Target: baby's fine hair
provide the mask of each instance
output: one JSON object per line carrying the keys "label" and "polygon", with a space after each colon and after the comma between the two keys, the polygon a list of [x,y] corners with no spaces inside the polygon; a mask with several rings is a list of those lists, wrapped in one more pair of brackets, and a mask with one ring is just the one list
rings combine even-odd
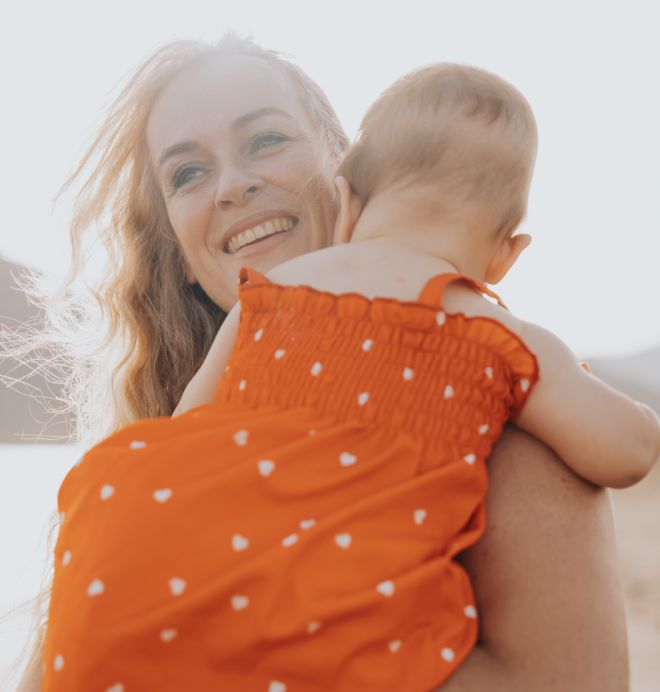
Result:
{"label": "baby's fine hair", "polygon": [[532,110],[524,96],[510,84],[496,75],[475,67],[449,63],[441,63],[422,67],[402,77],[384,92],[369,109],[362,120],[358,137],[338,170],[364,204],[378,193],[389,187],[423,183],[433,184],[433,197],[443,209],[474,213],[476,218],[487,219],[497,236],[512,233],[526,215],[528,194],[537,150],[537,127]]}

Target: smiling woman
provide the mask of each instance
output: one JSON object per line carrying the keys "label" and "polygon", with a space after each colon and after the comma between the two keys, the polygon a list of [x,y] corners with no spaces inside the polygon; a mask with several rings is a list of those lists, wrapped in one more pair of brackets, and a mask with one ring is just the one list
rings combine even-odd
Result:
{"label": "smiling woman", "polygon": [[290,81],[258,58],[233,57],[220,61],[209,58],[181,72],[160,94],[152,109],[146,132],[149,151],[165,201],[168,217],[183,254],[187,282],[201,284],[212,301],[228,311],[236,300],[236,275],[245,259],[265,271],[289,258],[329,245],[335,211],[329,183],[336,165],[306,107],[300,99],[292,98]]}
{"label": "smiling woman", "polygon": [[[68,365],[68,396],[77,415],[77,438],[91,444],[137,419],[171,415],[187,383],[199,367],[236,296],[238,269],[247,262],[261,273],[288,259],[330,245],[335,211],[331,178],[348,142],[333,111],[319,87],[291,63],[244,40],[229,37],[212,46],[182,41],[163,48],[140,68],[113,105],[99,135],[69,183],[81,183],[72,228],[74,260],[68,283],[46,304],[50,322],[39,344],[49,346]],[[532,438],[508,428],[491,456],[490,524],[482,541],[461,557],[472,578],[480,616],[480,645],[442,690],[509,692],[514,690],[621,691],[626,668],[621,599],[614,570],[612,536],[606,496],[573,476],[555,455]],[[110,252],[107,273],[90,298],[100,304],[107,319],[105,331],[99,330],[84,302],[72,292],[74,279],[83,271],[85,242],[100,239]],[[37,649],[21,691],[39,689],[44,666],[52,673],[67,669],[61,654]],[[98,341],[88,351],[80,345],[80,329],[99,332]],[[163,660],[151,661],[156,676]]]}

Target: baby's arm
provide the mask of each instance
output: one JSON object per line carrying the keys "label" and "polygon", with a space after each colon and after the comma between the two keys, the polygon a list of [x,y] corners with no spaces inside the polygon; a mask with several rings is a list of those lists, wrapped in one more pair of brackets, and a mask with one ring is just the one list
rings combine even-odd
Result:
{"label": "baby's arm", "polygon": [[171,417],[175,417],[189,410],[207,403],[211,403],[226,365],[232,352],[238,331],[240,316],[240,306],[238,302],[227,316],[220,328],[203,363],[187,385],[179,402]]}
{"label": "baby's arm", "polygon": [[613,487],[625,487],[642,479],[660,456],[660,420],[653,410],[610,387],[580,367],[575,357],[568,347],[552,333],[538,326],[523,321],[520,335],[539,360],[540,376],[522,411],[514,421],[517,425],[545,442],[579,475],[598,485]]}

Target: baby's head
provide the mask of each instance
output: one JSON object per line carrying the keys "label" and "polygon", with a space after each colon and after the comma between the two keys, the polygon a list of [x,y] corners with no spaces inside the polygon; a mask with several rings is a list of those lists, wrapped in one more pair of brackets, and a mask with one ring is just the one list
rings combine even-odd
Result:
{"label": "baby's head", "polygon": [[339,168],[338,175],[345,178],[362,211],[372,202],[397,195],[406,200],[411,200],[431,217],[447,221],[471,234],[470,245],[496,243],[514,232],[526,215],[528,194],[537,150],[537,129],[531,108],[521,93],[498,76],[474,67],[447,63],[422,67],[403,77],[381,95],[364,116],[358,138]]}

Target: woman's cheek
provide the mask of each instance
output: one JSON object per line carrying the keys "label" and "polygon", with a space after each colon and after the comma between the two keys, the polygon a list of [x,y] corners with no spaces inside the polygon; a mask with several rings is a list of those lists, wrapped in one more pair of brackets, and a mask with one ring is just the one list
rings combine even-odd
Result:
{"label": "woman's cheek", "polygon": [[191,192],[168,204],[168,214],[176,235],[181,245],[185,250],[194,251],[195,247],[205,241],[204,235],[209,225],[213,210],[212,206],[203,194]]}
{"label": "woman's cheek", "polygon": [[299,147],[294,151],[292,151],[285,156],[278,157],[271,169],[271,181],[277,186],[297,195],[304,191],[315,177],[324,173],[321,164],[322,159],[317,151],[309,147]]}

